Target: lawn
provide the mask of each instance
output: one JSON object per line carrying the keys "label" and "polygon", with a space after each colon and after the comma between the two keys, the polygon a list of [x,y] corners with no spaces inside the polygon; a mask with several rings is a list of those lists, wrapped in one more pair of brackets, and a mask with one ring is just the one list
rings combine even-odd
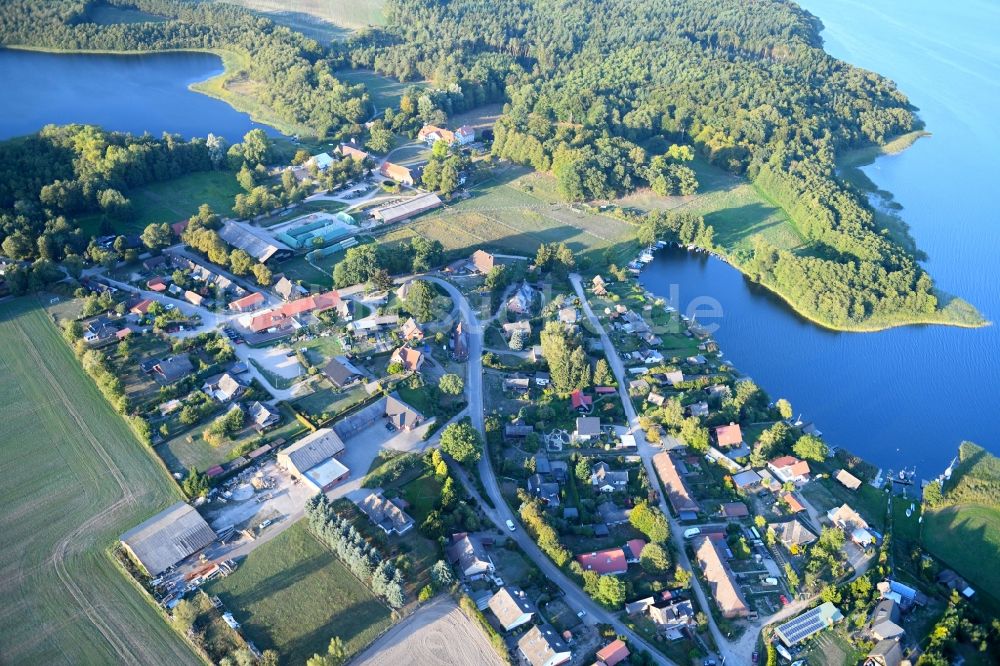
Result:
{"label": "lawn", "polygon": [[[924,547],[970,581],[979,594],[996,594],[1000,587],[1000,570],[995,566],[984,566],[984,563],[996,563],[1000,557],[1000,512],[995,508],[972,504],[965,504],[925,513],[922,534]],[[994,596],[994,605],[1000,606],[1000,601]]]}
{"label": "lawn", "polygon": [[[324,272],[309,262],[304,254],[294,256],[274,266],[274,273],[282,273],[291,280],[319,286],[325,289],[332,287],[332,274]],[[344,253],[338,252],[321,260],[323,266],[329,266],[332,273],[332,266],[343,257]]]}
{"label": "lawn", "polygon": [[278,651],[284,664],[302,664],[315,652],[324,652],[331,638],[339,635],[350,654],[361,650],[391,624],[391,612],[331,552],[312,536],[304,519],[250,553],[233,575],[213,581],[205,588],[208,594],[217,595],[242,625],[242,631],[261,650],[271,648]]}
{"label": "lawn", "polygon": [[4,480],[0,493],[3,509],[0,525],[5,538],[0,549],[0,596],[4,601],[4,612],[0,614],[0,663],[99,663],[198,664],[202,663],[144,596],[117,569],[107,551],[122,533],[180,498],[179,492],[148,449],[143,447],[85,374],[46,312],[35,299],[23,298],[0,304],[0,347],[8,352],[0,356],[0,371],[7,380],[0,389],[4,418],[0,436],[0,449],[4,462]]}
{"label": "lawn", "polygon": [[385,25],[385,19],[383,12],[384,0],[234,0],[235,3],[271,15],[277,22],[288,25],[282,18],[288,15],[295,17],[305,15],[317,18],[327,23],[345,28],[356,29],[372,25]]}
{"label": "lawn", "polygon": [[294,406],[299,410],[316,417],[325,414],[329,416],[342,412],[349,407],[366,399],[368,395],[362,386],[356,386],[345,391],[334,388],[328,381],[324,380],[314,392],[295,401]]}
{"label": "lawn", "polygon": [[419,82],[410,82],[402,83],[395,79],[378,74],[371,70],[340,70],[333,73],[336,78],[351,84],[363,83],[367,88],[380,116],[386,107],[397,107],[400,99],[408,87],[417,86],[421,87],[426,84]]}
{"label": "lawn", "polygon": [[[243,191],[232,172],[225,171],[208,171],[188,174],[178,178],[151,184],[129,190],[126,195],[132,203],[133,211],[132,217],[127,223],[115,225],[115,231],[122,233],[139,233],[150,223],[172,223],[189,218],[196,213],[201,204],[208,203],[216,213],[225,216],[231,215],[235,196]],[[80,218],[78,222],[86,235],[96,235],[99,230],[101,215],[91,214]]]}
{"label": "lawn", "polygon": [[434,474],[432,470],[428,469],[423,474],[403,485],[400,489],[401,495],[410,505],[408,512],[418,526],[422,524],[430,513],[436,508],[436,504],[441,495],[442,483]]}
{"label": "lawn", "polygon": [[784,212],[765,197],[749,182],[730,174],[699,159],[692,163],[700,183],[699,193],[686,197],[662,197],[647,189],[640,190],[619,200],[620,205],[636,208],[643,211],[656,210],[675,210],[700,214],[715,228],[715,243],[730,251],[740,248],[749,249],[752,245],[752,237],[760,235],[778,248],[792,250],[801,249],[806,243]]}

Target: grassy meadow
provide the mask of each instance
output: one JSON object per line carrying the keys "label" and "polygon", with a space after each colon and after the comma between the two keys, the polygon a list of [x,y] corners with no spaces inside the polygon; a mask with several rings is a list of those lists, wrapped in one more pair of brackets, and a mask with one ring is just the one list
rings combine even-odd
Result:
{"label": "grassy meadow", "polygon": [[340,636],[350,654],[355,653],[372,641],[391,624],[391,611],[325,547],[311,535],[303,520],[248,555],[234,574],[211,582],[205,589],[209,595],[218,595],[242,625],[242,632],[262,650],[272,648],[279,652],[282,664],[303,664],[313,653],[324,652],[332,636]]}
{"label": "grassy meadow", "polygon": [[351,31],[371,25],[385,25],[385,17],[383,13],[384,0],[227,0],[267,15],[278,23],[295,28],[286,21],[295,20],[301,23],[306,22],[306,18],[315,18],[320,22]]}
{"label": "grassy meadow", "polygon": [[139,443],[123,420],[112,410],[82,368],[39,301],[25,297],[0,304],[0,347],[8,352],[0,355],[0,370],[7,379],[0,388],[4,417],[0,430],[0,451],[5,464],[1,496],[0,528],[5,536],[0,551],[0,598],[4,599],[0,613],[0,663],[93,663],[196,664],[201,662],[158,612],[116,566],[108,551],[120,534],[180,498],[179,492],[152,454]]}
{"label": "grassy meadow", "polygon": [[996,563],[1000,557],[1000,512],[996,508],[974,504],[963,505],[927,512],[924,517],[922,536],[924,546],[966,579],[976,588],[978,594],[987,594],[993,596],[995,605],[1000,606],[996,597],[1000,588],[1000,570],[995,566],[983,566],[984,563]]}
{"label": "grassy meadow", "polygon": [[399,101],[406,89],[414,85],[419,86],[425,85],[419,82],[412,82],[402,83],[390,77],[383,76],[371,70],[340,70],[334,73],[337,79],[353,84],[363,83],[367,88],[380,116],[385,107],[397,107]]}
{"label": "grassy meadow", "polygon": [[[115,231],[119,233],[140,233],[150,223],[174,223],[188,218],[195,214],[201,204],[208,203],[216,213],[225,216],[231,215],[235,196],[243,191],[232,172],[226,171],[193,172],[175,179],[154,183],[130,190],[127,194],[133,206],[132,220],[124,224],[114,223]],[[99,234],[102,214],[91,214],[81,217],[78,222],[86,235]]]}

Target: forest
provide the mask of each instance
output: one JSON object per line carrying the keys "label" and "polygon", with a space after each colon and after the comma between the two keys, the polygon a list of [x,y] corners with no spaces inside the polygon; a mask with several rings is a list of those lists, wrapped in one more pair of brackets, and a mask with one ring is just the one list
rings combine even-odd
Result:
{"label": "forest", "polygon": [[845,149],[880,143],[921,126],[910,103],[890,80],[832,58],[822,50],[819,20],[793,4],[774,0],[746,4],[733,0],[654,0],[558,3],[469,0],[388,0],[389,27],[365,33],[344,45],[354,62],[402,79],[427,77],[439,88],[504,77],[508,101],[496,128],[493,154],[554,174],[566,199],[608,199],[649,183],[662,194],[688,194],[697,187],[681,158],[689,145],[708,161],[749,179],[784,208],[809,244],[805,253],[783,252],[759,242],[751,252],[731,257],[750,276],[791,299],[802,313],[828,325],[845,326],[925,320],[939,311],[932,282],[913,257],[887,238],[863,197],[836,178],[835,159]]}

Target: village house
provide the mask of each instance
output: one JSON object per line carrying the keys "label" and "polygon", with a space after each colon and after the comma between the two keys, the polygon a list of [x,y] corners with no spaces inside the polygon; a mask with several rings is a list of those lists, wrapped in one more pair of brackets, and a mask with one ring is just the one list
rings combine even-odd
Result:
{"label": "village house", "polygon": [[805,510],[805,508],[802,504],[792,493],[788,492],[783,494],[780,499],[786,504],[790,513],[793,514],[798,513]]}
{"label": "village house", "polygon": [[336,356],[329,361],[321,370],[322,374],[336,387],[342,389],[358,381],[364,376],[362,372],[348,360],[346,356]]}
{"label": "village house", "polygon": [[172,384],[184,378],[193,372],[194,368],[187,354],[179,354],[160,361],[155,364],[152,369],[155,374],[159,377],[160,381],[166,384]]}
{"label": "village house", "polygon": [[337,150],[342,156],[351,158],[356,161],[363,161],[371,156],[367,152],[347,143],[341,143]]}
{"label": "village house", "polygon": [[526,282],[522,282],[518,288],[508,300],[506,304],[507,311],[517,314],[526,314],[530,313],[533,296],[533,290]]}
{"label": "village house", "polygon": [[245,296],[229,303],[228,309],[240,313],[253,311],[261,307],[267,301],[261,292],[253,292]]}
{"label": "village house", "polygon": [[739,447],[743,445],[743,435],[739,424],[731,423],[728,425],[720,426],[715,428],[715,435],[717,442],[720,447]]}
{"label": "village house", "polygon": [[623,548],[613,548],[581,555],[577,556],[576,559],[585,571],[594,571],[601,575],[620,575],[626,573],[628,566],[627,559]]}
{"label": "village house", "polygon": [[526,391],[530,388],[530,378],[522,376],[506,376],[503,381],[503,387],[505,391],[522,393]]}
{"label": "village house", "polygon": [[902,646],[899,640],[891,639],[886,639],[878,642],[866,656],[863,666],[903,666],[904,662],[904,654]]}
{"label": "village house", "polygon": [[386,534],[394,533],[398,535],[403,534],[413,527],[414,520],[392,501],[385,498],[379,493],[371,492],[358,503],[359,509],[377,526]]}
{"label": "village house", "polygon": [[596,275],[592,281],[592,290],[594,294],[598,296],[602,296],[607,295],[607,284],[603,278],[599,275]]}
{"label": "village house", "polygon": [[559,309],[558,313],[558,321],[566,325],[574,325],[578,323],[578,310],[574,307],[567,307]]}
{"label": "village house", "polygon": [[682,631],[694,627],[696,623],[694,609],[691,601],[684,599],[672,600],[662,599],[651,602],[646,610],[649,617],[654,623],[659,631],[665,635],[668,639],[675,640],[682,638]]}
{"label": "village house", "polygon": [[810,472],[808,462],[798,459],[793,456],[785,455],[768,462],[767,467],[782,483],[792,483],[800,485],[808,481]]}
{"label": "village house", "polygon": [[664,381],[672,387],[675,387],[679,384],[684,382],[685,380],[683,373],[679,370],[667,371],[669,372],[664,373],[665,377]]}
{"label": "village house", "polygon": [[424,361],[424,356],[419,350],[404,346],[396,349],[390,357],[390,365],[397,364],[401,365],[405,371],[415,373],[419,371]]}
{"label": "village house", "polygon": [[521,418],[513,422],[505,424],[504,435],[507,438],[513,439],[524,438],[534,432],[534,426],[526,423]]}
{"label": "village house", "polygon": [[493,562],[486,553],[481,543],[466,533],[452,534],[450,545],[446,549],[449,562],[454,565],[461,577],[468,581],[478,580],[492,574],[495,569]]}
{"label": "village house", "polygon": [[286,303],[278,307],[261,312],[252,316],[247,327],[251,332],[256,333],[293,327],[297,325],[296,318],[306,315],[314,315],[332,309],[341,314],[346,304],[335,289],[324,293],[297,299]]}
{"label": "village house", "polygon": [[528,478],[527,484],[528,492],[542,500],[549,508],[556,508],[561,505],[559,484],[552,482],[546,482],[541,474],[537,473]]}
{"label": "village house", "polygon": [[508,632],[531,621],[535,613],[534,609],[523,590],[513,586],[503,586],[489,599],[488,606],[505,632]]}
{"label": "village house", "polygon": [[184,293],[184,299],[190,303],[197,306],[202,306],[205,300],[203,296],[197,293],[187,289]]}
{"label": "village house", "polygon": [[415,168],[411,168],[386,161],[379,167],[379,173],[383,176],[407,186],[413,186],[419,178],[419,170]]}
{"label": "village house", "polygon": [[881,599],[876,605],[866,628],[868,634],[875,641],[900,639],[905,634],[905,630],[900,626],[901,616],[899,605],[893,599]]}
{"label": "village house", "polygon": [[583,393],[582,389],[576,389],[571,393],[570,398],[572,409],[580,413],[588,413],[591,411],[593,404],[593,397]]}
{"label": "village house", "polygon": [[557,666],[569,662],[572,657],[572,653],[552,626],[547,624],[534,626],[518,640],[518,650],[530,666]]}
{"label": "village house", "polygon": [[693,417],[707,417],[709,414],[709,407],[707,402],[701,401],[687,406],[688,413]]}
{"label": "village house", "polygon": [[827,512],[827,517],[832,524],[844,530],[845,534],[856,544],[861,547],[866,547],[875,541],[868,529],[868,524],[857,512],[846,504],[842,505]]}
{"label": "village house", "polygon": [[741,502],[725,502],[720,507],[720,511],[719,512],[721,517],[728,520],[745,518],[749,516],[749,510],[745,503]]}
{"label": "village house", "polygon": [[625,642],[619,638],[598,650],[595,656],[599,663],[603,663],[606,666],[615,666],[629,657],[630,653]]}
{"label": "village house", "polygon": [[165,292],[167,288],[167,281],[162,277],[157,276],[147,281],[146,285],[148,290],[160,293]]}
{"label": "village house", "polygon": [[588,442],[601,436],[600,418],[596,417],[580,417],[576,419],[576,428],[573,434],[574,441],[583,442]]}
{"label": "village house", "polygon": [[401,336],[406,341],[419,341],[424,338],[424,334],[420,327],[417,323],[414,318],[410,317],[406,321],[401,328]]}
{"label": "village house", "polygon": [[387,396],[386,401],[385,415],[389,423],[395,430],[404,432],[412,430],[421,424],[425,419],[423,415],[412,407],[398,398],[395,394]]}
{"label": "village house", "polygon": [[349,476],[350,470],[337,459],[345,450],[344,444],[335,431],[329,428],[323,428],[311,433],[277,453],[277,464],[295,477],[301,479],[318,492],[325,492],[331,489],[338,483]]}
{"label": "village house", "polygon": [[144,316],[148,313],[150,306],[152,306],[155,301],[147,298],[139,301],[130,307],[129,312],[132,314],[139,316]]}
{"label": "village house", "polygon": [[248,417],[251,424],[258,432],[262,432],[266,429],[276,424],[280,421],[280,412],[273,408],[256,400],[247,410]]}
{"label": "village house", "polygon": [[211,396],[221,403],[226,403],[236,398],[244,392],[246,387],[238,380],[228,373],[223,373],[206,379],[202,389],[205,393]]}
{"label": "village house", "polygon": [[760,487],[761,481],[761,476],[755,471],[751,469],[737,473],[732,476],[733,483],[737,490],[748,492]]}
{"label": "village house", "polygon": [[592,467],[591,479],[591,483],[598,491],[607,493],[624,490],[627,486],[628,482],[628,471],[612,471],[608,465],[602,461]]}
{"label": "village house", "polygon": [[502,326],[503,335],[508,341],[513,339],[515,333],[521,331],[526,335],[531,335],[531,325],[529,320],[521,320],[519,321],[504,323]]}
{"label": "village house", "polygon": [[607,528],[611,526],[628,523],[631,509],[625,509],[621,508],[613,502],[609,500],[601,503],[597,507],[597,511],[603,524],[599,523],[594,526],[595,536],[607,536]]}
{"label": "village house", "polygon": [[320,171],[324,171],[334,164],[335,160],[326,152],[322,152],[312,156],[305,162],[305,165],[314,167]]}
{"label": "village house", "polygon": [[438,141],[443,141],[450,145],[457,145],[462,146],[474,142],[475,138],[475,132],[471,127],[464,125],[453,131],[433,125],[429,124],[423,126],[418,133],[418,139],[432,145]]}
{"label": "village house", "polygon": [[274,292],[284,300],[289,301],[299,297],[305,293],[305,290],[282,274],[274,284],[273,288]]}
{"label": "village house", "polygon": [[807,529],[801,521],[793,519],[789,521],[780,523],[771,523],[769,526],[774,532],[777,539],[786,549],[790,550],[794,547],[796,549],[800,549],[805,546],[816,541],[817,536]]}

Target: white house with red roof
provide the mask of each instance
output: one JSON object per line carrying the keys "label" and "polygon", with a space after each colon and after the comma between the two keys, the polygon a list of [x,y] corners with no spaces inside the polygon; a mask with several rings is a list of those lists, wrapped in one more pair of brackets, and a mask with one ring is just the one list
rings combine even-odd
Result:
{"label": "white house with red roof", "polygon": [[768,462],[767,468],[783,483],[790,483],[801,484],[809,480],[810,469],[808,463],[793,456],[785,455]]}

